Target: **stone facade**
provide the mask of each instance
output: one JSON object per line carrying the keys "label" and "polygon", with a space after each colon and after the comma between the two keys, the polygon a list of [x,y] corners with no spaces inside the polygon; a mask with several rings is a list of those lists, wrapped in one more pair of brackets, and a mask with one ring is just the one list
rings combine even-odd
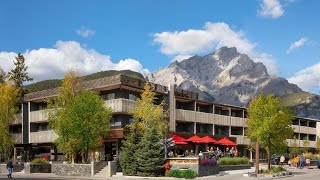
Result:
{"label": "stone facade", "polygon": [[[20,172],[24,169],[23,164],[17,164],[15,165],[14,166],[13,171],[16,172]],[[7,172],[6,164],[0,164],[0,174],[6,174]]]}
{"label": "stone facade", "polygon": [[24,166],[24,173],[28,174],[33,173],[51,173],[51,164],[35,164],[25,163]]}
{"label": "stone facade", "polygon": [[80,176],[91,177],[92,175],[92,165],[90,164],[52,164],[52,173],[55,173],[56,175],[63,176]]}

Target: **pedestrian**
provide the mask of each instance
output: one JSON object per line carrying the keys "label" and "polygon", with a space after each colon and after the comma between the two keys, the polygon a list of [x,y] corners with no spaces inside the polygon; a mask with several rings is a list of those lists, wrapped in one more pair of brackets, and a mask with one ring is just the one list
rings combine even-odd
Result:
{"label": "pedestrian", "polygon": [[288,162],[289,167],[291,167],[292,161],[293,160],[289,159]]}
{"label": "pedestrian", "polygon": [[285,156],[282,154],[280,158],[280,166],[283,167],[284,165],[285,160]]}
{"label": "pedestrian", "polygon": [[302,169],[303,168],[305,159],[303,154],[302,152],[299,158],[299,168]]}
{"label": "pedestrian", "polygon": [[293,162],[296,169],[298,168],[299,158],[297,155],[294,155]]}
{"label": "pedestrian", "polygon": [[310,166],[310,159],[306,159],[306,166],[308,170]]}
{"label": "pedestrian", "polygon": [[12,162],[13,161],[9,160],[6,166],[6,167],[8,171],[8,176],[7,174],[8,178],[12,178],[13,166]]}

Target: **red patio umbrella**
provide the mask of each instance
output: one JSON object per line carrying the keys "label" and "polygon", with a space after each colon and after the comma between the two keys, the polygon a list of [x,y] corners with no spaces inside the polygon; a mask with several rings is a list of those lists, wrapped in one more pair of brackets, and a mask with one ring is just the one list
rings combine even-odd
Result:
{"label": "red patio umbrella", "polygon": [[187,145],[188,143],[181,141],[176,141],[175,144],[178,145]]}
{"label": "red patio umbrella", "polygon": [[179,142],[184,142],[187,140],[177,135],[173,135],[172,137],[172,141]]}
{"label": "red patio umbrella", "polygon": [[235,146],[239,145],[235,143],[225,137],[224,138],[219,140],[218,142],[217,140],[217,144],[219,144],[229,146]]}
{"label": "red patio umbrella", "polygon": [[202,140],[202,142],[207,143],[216,143],[218,142],[209,136],[205,136],[201,138]]}
{"label": "red patio umbrella", "polygon": [[204,142],[203,142],[202,138],[198,137],[200,136],[195,135],[191,137],[186,140],[187,141],[189,141],[195,143],[206,143]]}

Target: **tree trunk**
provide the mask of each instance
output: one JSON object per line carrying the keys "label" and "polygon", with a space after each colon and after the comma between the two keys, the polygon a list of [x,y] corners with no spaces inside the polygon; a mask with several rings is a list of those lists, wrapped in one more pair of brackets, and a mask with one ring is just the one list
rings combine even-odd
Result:
{"label": "tree trunk", "polygon": [[272,169],[271,168],[271,162],[270,161],[271,157],[270,150],[271,152],[270,146],[271,148],[271,143],[269,139],[267,151],[267,155],[268,157],[267,156],[268,162],[268,170]]}

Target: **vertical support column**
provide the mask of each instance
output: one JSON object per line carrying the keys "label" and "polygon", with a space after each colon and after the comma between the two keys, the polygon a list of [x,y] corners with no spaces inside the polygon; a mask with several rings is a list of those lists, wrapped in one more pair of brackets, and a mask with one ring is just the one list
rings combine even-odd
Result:
{"label": "vertical support column", "polygon": [[215,112],[215,106],[213,103],[213,112],[212,110],[213,114],[213,117],[212,115],[213,119],[213,123],[212,121],[213,127],[213,132],[212,130],[213,134],[214,137],[215,133],[215,114],[214,116]]}
{"label": "vertical support column", "polygon": [[297,137],[298,141],[298,147],[301,147],[300,142],[300,135],[301,137],[300,133],[301,129],[300,130],[301,124],[301,119],[297,120],[299,121],[299,126],[298,139]]}
{"label": "vertical support column", "polygon": [[231,107],[229,107],[229,136],[231,136]]}
{"label": "vertical support column", "polygon": [[197,124],[197,104],[195,100],[194,105],[194,134],[198,133],[197,132],[196,130]]}
{"label": "vertical support column", "polygon": [[169,85],[169,112],[170,110],[169,123],[170,131],[175,132],[176,130],[176,102],[175,95],[174,90],[175,92],[175,86],[173,85]]}
{"label": "vertical support column", "polygon": [[30,126],[31,116],[30,114],[31,110],[30,112],[31,108],[31,102],[28,102],[28,143],[30,143]]}
{"label": "vertical support column", "polygon": [[17,156],[17,149],[18,148],[14,147],[13,156],[13,164],[16,164]]}

